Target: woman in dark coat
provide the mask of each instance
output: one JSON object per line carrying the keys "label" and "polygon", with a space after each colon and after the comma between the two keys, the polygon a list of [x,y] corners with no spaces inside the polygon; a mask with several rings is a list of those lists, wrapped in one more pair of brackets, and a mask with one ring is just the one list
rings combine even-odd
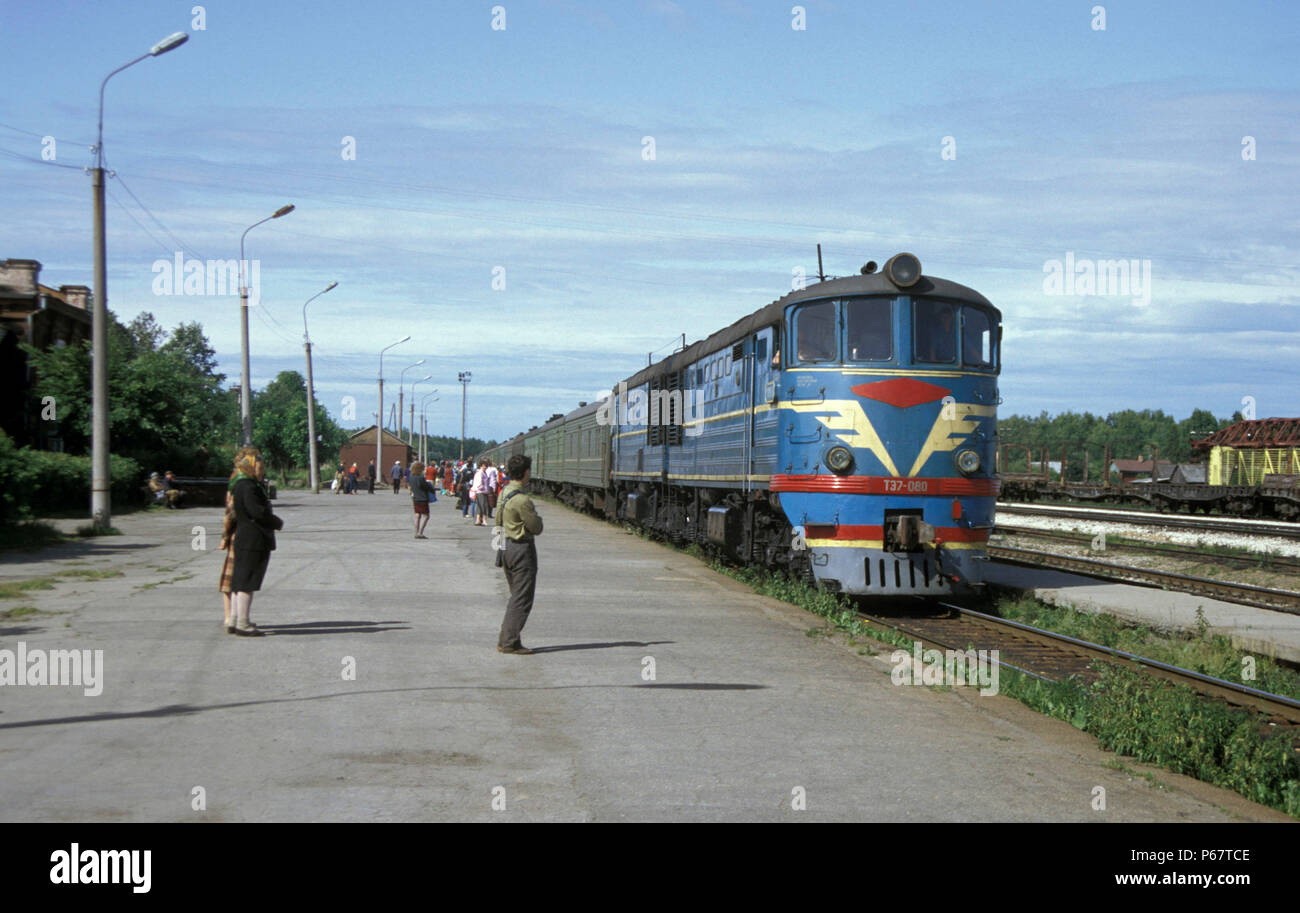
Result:
{"label": "woman in dark coat", "polygon": [[275,548],[275,531],[282,528],[283,521],[273,514],[268,496],[262,483],[265,467],[259,452],[252,447],[239,450],[235,463],[236,473],[229,486],[236,518],[233,548],[234,556],[232,580],[237,618],[233,633],[244,636],[262,636],[263,632],[249,621],[249,613],[254,592],[260,589],[269,562],[270,554]]}

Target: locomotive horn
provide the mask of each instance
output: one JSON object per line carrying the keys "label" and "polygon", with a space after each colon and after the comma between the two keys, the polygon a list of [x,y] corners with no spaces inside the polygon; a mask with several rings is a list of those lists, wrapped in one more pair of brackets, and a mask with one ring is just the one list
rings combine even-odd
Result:
{"label": "locomotive horn", "polygon": [[868,262],[863,266],[861,267],[860,272],[863,275],[868,275],[873,274],[877,268],[877,262],[873,260]]}

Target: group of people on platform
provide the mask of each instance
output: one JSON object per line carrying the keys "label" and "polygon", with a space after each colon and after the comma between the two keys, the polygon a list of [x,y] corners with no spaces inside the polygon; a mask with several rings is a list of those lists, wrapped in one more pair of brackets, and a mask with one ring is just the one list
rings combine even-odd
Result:
{"label": "group of people on platform", "polygon": [[163,474],[156,472],[151,472],[147,486],[152,504],[162,505],[169,508],[178,508],[185,498],[185,492],[176,487],[176,478],[173,472],[169,470]]}
{"label": "group of people on platform", "polygon": [[[511,593],[496,647],[502,653],[524,655],[533,653],[521,643],[520,634],[532,608],[538,567],[534,538],[542,532],[542,522],[526,490],[531,478],[531,458],[516,454],[500,469],[489,459],[434,462],[427,466],[418,460],[405,467],[396,462],[389,474],[395,494],[404,483],[411,492],[415,518],[415,537],[422,540],[429,517],[429,503],[436,503],[439,490],[446,496],[455,495],[463,518],[475,517],[475,526],[483,526],[496,513],[496,526],[501,532],[496,564],[504,569]],[[249,618],[253,594],[261,588],[283,521],[273,513],[265,481],[265,464],[258,449],[244,446],[237,454],[228,485],[220,546],[225,553],[219,587],[223,597],[223,625],[227,633],[253,637],[265,635]],[[340,465],[334,490],[357,491],[357,467],[354,463],[349,470]],[[373,461],[366,472],[372,494],[376,475]]]}

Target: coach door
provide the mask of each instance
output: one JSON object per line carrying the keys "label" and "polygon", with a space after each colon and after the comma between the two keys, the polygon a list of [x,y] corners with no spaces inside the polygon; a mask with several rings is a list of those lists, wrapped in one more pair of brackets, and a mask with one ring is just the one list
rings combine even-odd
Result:
{"label": "coach door", "polygon": [[766,488],[776,462],[778,416],[775,406],[779,365],[773,365],[778,356],[775,327],[766,327],[755,334],[752,343],[750,403],[748,471],[754,482],[754,487]]}

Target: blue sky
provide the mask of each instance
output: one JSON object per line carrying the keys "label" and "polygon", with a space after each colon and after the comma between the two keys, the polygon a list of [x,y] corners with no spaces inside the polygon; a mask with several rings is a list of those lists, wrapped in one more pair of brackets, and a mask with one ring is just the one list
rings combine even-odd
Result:
{"label": "blue sky", "polygon": [[[1005,312],[1004,413],[1161,408],[1180,417],[1199,407],[1226,416],[1252,395],[1260,415],[1299,415],[1300,301],[1297,291],[1299,69],[1293,63],[1300,9],[1289,3],[1105,3],[1105,30],[1094,29],[1096,2],[902,3],[804,2],[806,30],[791,29],[793,2],[709,2],[205,3],[201,30],[191,3],[8,2],[0,10],[0,256],[39,259],[46,285],[91,283],[90,156],[99,80],[173,30],[190,32],[187,45],[114,76],[106,91],[105,156],[118,176],[109,182],[109,302],[123,320],[148,309],[165,325],[200,319],[232,381],[238,377],[238,309],[235,297],[154,294],[156,260],[236,258],[241,231],[288,201],[297,211],[248,234],[248,257],[259,259],[262,303],[251,320],[254,386],[289,368],[302,371],[302,303],[334,279],[341,285],[309,306],[319,397],[337,418],[350,395],[362,424],[374,409],[379,348],[410,333],[384,360],[389,395],[402,368],[424,357],[406,383],[432,372],[434,431],[459,433],[458,371],[471,370],[469,433],[499,439],[569,407],[645,364],[647,352],[702,337],[789,291],[793,269],[815,272],[817,241],[834,275],[906,249],[920,256],[926,271],[979,289]],[[1151,296],[1046,294],[1044,264],[1074,259],[1151,261]],[[56,138],[54,163],[41,161],[47,135]],[[505,7],[505,30],[493,30],[493,5]],[[492,288],[495,268],[504,267],[505,289]],[[342,156],[345,136],[355,140],[355,159]]]}

